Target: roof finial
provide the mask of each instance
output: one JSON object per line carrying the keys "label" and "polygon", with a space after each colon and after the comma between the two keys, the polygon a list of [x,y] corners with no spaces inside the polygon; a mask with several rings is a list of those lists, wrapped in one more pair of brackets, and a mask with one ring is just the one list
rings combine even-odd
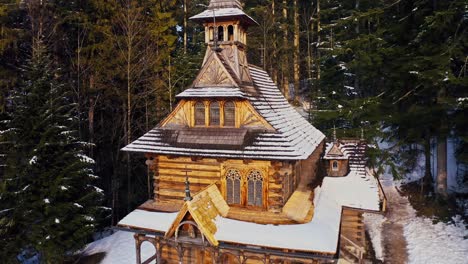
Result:
{"label": "roof finial", "polygon": [[185,170],[182,171],[185,172],[186,176],[185,185],[185,196],[184,201],[191,201],[192,199],[190,191],[190,183],[188,177],[188,172],[191,172],[191,170],[189,170],[188,171],[187,166],[185,166]]}
{"label": "roof finial", "polygon": [[365,140],[364,135],[364,130],[361,126],[361,135],[360,140],[363,141]]}
{"label": "roof finial", "polygon": [[333,142],[336,143],[337,142],[336,129],[335,124],[333,127]]}

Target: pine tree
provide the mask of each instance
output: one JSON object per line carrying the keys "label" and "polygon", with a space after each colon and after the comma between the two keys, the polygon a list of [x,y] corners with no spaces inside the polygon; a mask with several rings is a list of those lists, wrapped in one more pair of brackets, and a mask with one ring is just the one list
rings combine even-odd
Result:
{"label": "pine tree", "polygon": [[13,259],[16,255],[25,250],[37,252],[45,263],[59,263],[84,246],[92,233],[97,222],[96,218],[102,210],[99,206],[102,195],[101,190],[93,185],[94,176],[91,165],[95,162],[84,154],[85,143],[79,141],[77,137],[77,121],[75,109],[70,99],[69,89],[60,83],[59,69],[54,67],[41,45],[40,50],[36,50],[35,55],[24,69],[21,85],[12,93],[10,115],[2,141],[11,144],[7,152],[6,170],[2,183],[0,201],[3,211],[7,213],[0,216],[1,231],[9,235],[8,250],[2,250],[3,259]]}

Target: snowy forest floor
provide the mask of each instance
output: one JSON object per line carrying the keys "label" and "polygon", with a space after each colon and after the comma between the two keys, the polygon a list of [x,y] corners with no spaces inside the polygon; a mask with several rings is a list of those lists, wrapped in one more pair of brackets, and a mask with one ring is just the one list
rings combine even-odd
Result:
{"label": "snowy forest floor", "polygon": [[460,216],[454,217],[450,223],[439,222],[435,223],[434,219],[418,216],[417,212],[411,205],[407,197],[402,194],[392,180],[384,180],[382,182],[388,201],[388,209],[385,216],[365,214],[365,223],[368,229],[377,258],[381,260],[385,263],[399,264],[403,263],[418,264],[468,264],[468,231]]}

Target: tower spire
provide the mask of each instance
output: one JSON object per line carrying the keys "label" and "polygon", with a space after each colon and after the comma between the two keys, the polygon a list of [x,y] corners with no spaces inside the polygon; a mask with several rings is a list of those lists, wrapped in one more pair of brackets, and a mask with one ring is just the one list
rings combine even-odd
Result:
{"label": "tower spire", "polygon": [[337,142],[336,129],[335,124],[333,127],[333,142],[336,143]]}

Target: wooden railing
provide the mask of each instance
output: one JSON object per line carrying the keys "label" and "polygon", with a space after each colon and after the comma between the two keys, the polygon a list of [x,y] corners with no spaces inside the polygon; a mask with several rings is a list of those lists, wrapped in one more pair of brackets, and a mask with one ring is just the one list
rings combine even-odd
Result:
{"label": "wooden railing", "polygon": [[352,259],[347,258],[342,253],[341,251],[343,250],[347,253],[352,255],[355,259],[352,260],[353,262],[357,260],[359,264],[363,263],[363,261],[365,250],[364,248],[346,237],[342,235],[340,235],[340,256],[348,260]]}
{"label": "wooden railing", "polygon": [[367,173],[371,176],[375,178],[378,184],[379,192],[379,196],[380,194],[382,201],[382,205],[381,210],[384,214],[387,210],[387,198],[385,193],[383,189],[383,187],[379,179],[375,174],[375,173],[374,169],[367,168]]}

